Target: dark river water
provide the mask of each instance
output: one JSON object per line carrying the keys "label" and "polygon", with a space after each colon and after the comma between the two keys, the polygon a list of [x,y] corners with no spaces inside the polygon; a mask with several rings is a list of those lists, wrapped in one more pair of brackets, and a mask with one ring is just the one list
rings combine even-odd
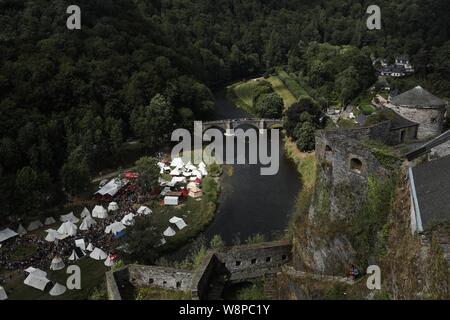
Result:
{"label": "dark river water", "polygon": [[[221,192],[216,216],[214,220],[199,238],[208,243],[214,235],[218,234],[228,246],[237,242],[244,243],[248,237],[257,234],[263,234],[266,240],[270,240],[286,230],[290,216],[294,209],[295,201],[301,186],[299,177],[293,163],[284,156],[284,144],[280,136],[279,147],[279,170],[277,174],[264,176],[260,174],[260,164],[234,164],[231,176],[224,172],[221,178]],[[248,113],[238,108],[231,102],[226,99],[224,92],[216,92],[216,119],[230,119],[252,117]],[[170,258],[180,260],[186,256],[195,245],[190,243],[176,251]]]}
{"label": "dark river water", "polygon": [[[279,170],[276,175],[266,176],[260,174],[260,165],[243,165],[237,164],[233,165],[232,175],[223,174],[221,180],[221,194],[219,200],[218,210],[214,222],[207,228],[205,235],[207,240],[211,239],[215,234],[219,234],[226,243],[231,244],[237,237],[242,242],[250,236],[258,233],[265,235],[268,240],[275,234],[284,231],[287,226],[290,215],[294,208],[296,197],[300,189],[300,180],[293,163],[284,156],[284,146],[280,137],[279,158]],[[243,110],[238,108],[231,102],[225,98],[224,92],[215,93],[216,101],[216,119],[223,119],[252,117]]]}

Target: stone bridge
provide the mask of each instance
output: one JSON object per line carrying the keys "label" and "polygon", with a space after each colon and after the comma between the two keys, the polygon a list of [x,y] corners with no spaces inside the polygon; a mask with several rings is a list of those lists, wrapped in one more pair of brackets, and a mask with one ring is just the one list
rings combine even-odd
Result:
{"label": "stone bridge", "polygon": [[219,128],[224,130],[226,134],[232,134],[233,130],[239,127],[244,125],[248,125],[260,130],[260,132],[265,129],[269,129],[275,126],[282,126],[282,119],[253,118],[242,118],[240,119],[229,119],[210,121],[202,122],[198,121],[194,122],[194,126],[197,127],[201,125],[202,128],[202,132],[210,128]]}

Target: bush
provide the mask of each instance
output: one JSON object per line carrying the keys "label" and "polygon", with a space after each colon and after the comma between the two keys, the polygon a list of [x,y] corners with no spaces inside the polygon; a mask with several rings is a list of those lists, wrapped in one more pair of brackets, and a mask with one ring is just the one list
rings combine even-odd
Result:
{"label": "bush", "polygon": [[313,125],[309,122],[305,122],[301,124],[298,125],[300,126],[295,129],[296,134],[298,135],[297,146],[301,151],[306,152],[313,150],[314,150],[315,146],[315,135],[314,130],[315,132]]}

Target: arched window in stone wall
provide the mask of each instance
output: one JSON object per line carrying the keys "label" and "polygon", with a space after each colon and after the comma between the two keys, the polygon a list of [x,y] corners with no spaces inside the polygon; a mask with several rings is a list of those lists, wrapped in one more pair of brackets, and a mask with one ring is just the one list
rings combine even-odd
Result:
{"label": "arched window in stone wall", "polygon": [[363,173],[362,172],[363,165],[361,161],[357,158],[351,158],[350,161],[350,169],[355,172],[359,174]]}
{"label": "arched window in stone wall", "polygon": [[331,147],[328,145],[326,145],[325,150],[327,152],[332,152],[333,151]]}

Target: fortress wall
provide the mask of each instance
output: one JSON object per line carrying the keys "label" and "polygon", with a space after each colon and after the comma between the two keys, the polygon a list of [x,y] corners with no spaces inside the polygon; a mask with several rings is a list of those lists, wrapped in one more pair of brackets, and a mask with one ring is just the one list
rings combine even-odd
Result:
{"label": "fortress wall", "polygon": [[129,282],[136,287],[145,287],[152,286],[181,291],[190,290],[192,282],[192,272],[188,270],[184,270],[165,267],[138,265],[129,265]]}

